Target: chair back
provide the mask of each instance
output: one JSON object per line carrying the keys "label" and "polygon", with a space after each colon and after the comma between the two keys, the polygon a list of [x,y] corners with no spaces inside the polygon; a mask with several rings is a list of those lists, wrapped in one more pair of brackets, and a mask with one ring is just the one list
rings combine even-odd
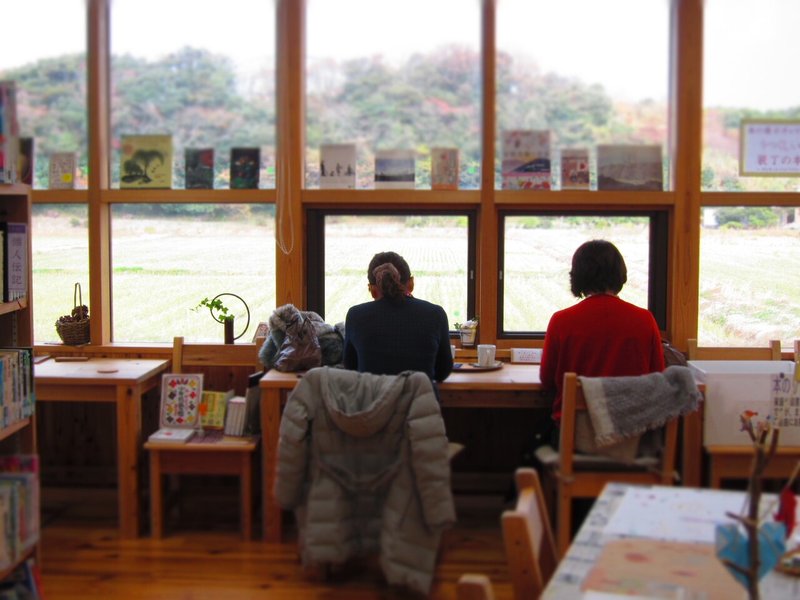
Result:
{"label": "chair back", "polygon": [[182,336],[176,336],[173,341],[172,362],[172,373],[182,373],[186,367],[213,367],[217,366],[230,367],[248,367],[260,371],[264,369],[258,358],[258,352],[264,342],[264,338],[257,338],[255,344],[199,344],[195,343],[187,344]]}
{"label": "chair back", "polygon": [[472,573],[468,573],[461,576],[457,583],[457,600],[495,600],[494,592],[489,577],[483,574]]}
{"label": "chair back", "polygon": [[504,512],[501,518],[506,555],[515,596],[517,600],[536,598],[540,596],[556,568],[556,546],[538,474],[533,468],[519,468],[515,474],[518,496],[515,508]]}
{"label": "chair back", "polygon": [[781,344],[780,340],[771,340],[768,346],[754,347],[702,347],[698,346],[697,339],[687,339],[688,349],[687,355],[689,360],[781,360]]}

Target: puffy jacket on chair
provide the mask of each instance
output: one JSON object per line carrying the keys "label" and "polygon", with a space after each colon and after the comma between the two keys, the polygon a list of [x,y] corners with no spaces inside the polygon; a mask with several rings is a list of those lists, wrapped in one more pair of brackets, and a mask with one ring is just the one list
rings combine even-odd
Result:
{"label": "puffy jacket on chair", "polygon": [[426,374],[408,371],[397,375],[377,375],[321,366],[305,374],[289,397],[281,421],[275,496],[282,508],[296,510],[303,564],[338,564],[350,558],[378,552],[386,581],[427,593],[431,585],[442,531],[455,522],[445,427],[432,385]]}

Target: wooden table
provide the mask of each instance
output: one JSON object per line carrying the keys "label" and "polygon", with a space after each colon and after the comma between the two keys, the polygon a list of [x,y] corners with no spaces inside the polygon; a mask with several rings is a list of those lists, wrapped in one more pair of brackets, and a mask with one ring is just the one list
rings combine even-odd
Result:
{"label": "wooden table", "polygon": [[[546,600],[583,597],[583,583],[591,578],[591,572],[608,544],[620,540],[662,541],[669,543],[689,543],[704,547],[707,554],[713,544],[713,523],[732,523],[725,513],[726,507],[740,513],[744,500],[743,492],[660,486],[640,486],[610,482],[596,501],[541,597]],[[800,598],[800,579],[772,571],[760,581],[761,598]],[[606,581],[624,581],[630,588],[648,577],[644,570],[652,556],[635,561],[617,560],[613,574],[606,573]],[[774,514],[774,496],[765,495],[762,500],[762,513]],[[725,597],[746,599],[746,589],[737,584],[732,586],[736,593]],[[660,511],[637,500],[649,496]],[[702,587],[720,584],[719,577],[707,582],[704,577]],[[799,540],[796,532],[788,545],[793,547]],[[659,577],[675,568],[661,568]],[[674,597],[683,597],[678,589],[674,589]],[[622,521],[629,517],[627,528]],[[683,583],[690,580],[686,574]],[[715,562],[712,567],[720,568]],[[656,584],[664,584],[660,579]]]}
{"label": "wooden table", "polygon": [[34,376],[37,401],[84,402],[101,402],[116,404],[118,501],[120,535],[124,538],[135,538],[140,534],[141,516],[139,481],[139,458],[142,447],[141,432],[141,404],[144,394],[160,384],[160,375],[169,365],[169,360],[93,358],[83,362],[60,362],[50,359],[34,366]]}
{"label": "wooden table", "polygon": [[[491,371],[456,370],[438,386],[443,407],[485,408],[545,408],[550,406],[538,393],[541,389],[538,365],[526,364],[504,364],[502,369]],[[300,377],[298,373],[283,373],[273,369],[267,372],[260,382],[261,393],[260,408],[262,439],[263,488],[262,499],[262,513],[264,540],[270,542],[281,542],[281,508],[274,502],[273,494],[277,465],[277,454],[281,409],[286,397],[294,388]]]}

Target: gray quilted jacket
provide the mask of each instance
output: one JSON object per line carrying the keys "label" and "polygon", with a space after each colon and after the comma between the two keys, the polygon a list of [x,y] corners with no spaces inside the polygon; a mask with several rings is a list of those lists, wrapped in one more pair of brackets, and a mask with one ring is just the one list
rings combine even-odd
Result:
{"label": "gray quilted jacket", "polygon": [[425,594],[430,590],[442,530],[455,522],[445,427],[431,383],[426,374],[409,371],[396,375],[377,375],[327,367],[308,370],[289,397],[281,421],[275,496],[282,508],[296,510],[303,564],[339,564],[350,558],[378,552],[385,577],[390,584],[403,585]]}

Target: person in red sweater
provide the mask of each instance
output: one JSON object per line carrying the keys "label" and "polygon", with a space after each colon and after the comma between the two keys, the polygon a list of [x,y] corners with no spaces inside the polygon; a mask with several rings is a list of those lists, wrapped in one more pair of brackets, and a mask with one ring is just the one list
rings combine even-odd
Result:
{"label": "person in red sweater", "polygon": [[627,280],[627,269],[622,255],[612,243],[604,240],[592,240],[581,245],[573,255],[570,282],[572,295],[583,299],[574,306],[555,312],[551,318],[546,331],[540,372],[543,391],[555,391],[552,413],[556,426],[560,421],[563,378],[565,371],[591,377],[640,375],[665,370],[660,331],[653,316],[649,311],[622,300],[617,296]]}

